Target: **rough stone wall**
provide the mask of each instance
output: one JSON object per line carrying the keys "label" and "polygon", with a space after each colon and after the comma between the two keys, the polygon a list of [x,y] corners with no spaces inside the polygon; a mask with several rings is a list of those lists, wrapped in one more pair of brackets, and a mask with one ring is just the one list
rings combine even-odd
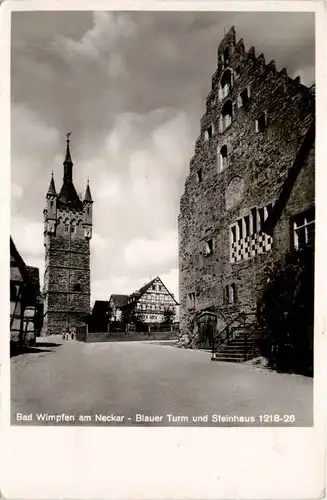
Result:
{"label": "rough stone wall", "polygon": [[274,229],[274,245],[273,249],[274,259],[277,260],[281,259],[285,253],[293,247],[294,243],[293,229],[291,223],[291,218],[296,215],[304,212],[315,205],[315,150],[312,148],[297,178],[291,193],[290,197],[287,202],[282,214]]}
{"label": "rough stone wall", "polygon": [[[81,319],[83,315],[90,313],[90,243],[84,238],[83,213],[66,211],[58,211],[55,234],[45,234],[45,243],[46,255],[45,270],[44,329],[46,335],[57,333],[65,333],[68,329],[72,330],[83,324]],[[72,222],[76,224],[76,230],[72,234],[70,230]],[[65,231],[65,225],[68,221],[69,231]]]}
{"label": "rough stone wall", "polygon": [[[218,49],[218,67],[212,78],[212,89],[206,100],[206,112],[202,118],[200,135],[196,142],[194,155],[190,162],[189,174],[185,183],[185,190],[180,202],[179,231],[180,300],[180,328],[182,336],[186,334],[191,316],[197,311],[210,307],[217,307],[229,314],[241,310],[253,310],[256,304],[256,296],[262,280],[262,270],[273,256],[272,250],[231,264],[230,249],[231,226],[239,219],[248,215],[253,207],[263,207],[275,201],[314,114],[314,99],[308,89],[295,80],[290,79],[285,70],[278,72],[273,61],[266,65],[263,54],[256,57],[253,47],[246,53],[242,39],[236,43],[235,32],[232,28],[225,36]],[[224,131],[221,127],[221,112],[229,100],[233,115],[231,123]],[[226,285],[236,284],[236,304],[226,305]],[[232,85],[224,95],[220,83],[226,76],[226,70],[230,70]],[[227,159],[221,169],[220,148],[227,146]],[[258,119],[265,114],[266,126],[264,131],[258,132]],[[248,103],[241,105],[240,96],[244,89],[248,90]],[[211,239],[212,251],[206,252],[206,246]]]}

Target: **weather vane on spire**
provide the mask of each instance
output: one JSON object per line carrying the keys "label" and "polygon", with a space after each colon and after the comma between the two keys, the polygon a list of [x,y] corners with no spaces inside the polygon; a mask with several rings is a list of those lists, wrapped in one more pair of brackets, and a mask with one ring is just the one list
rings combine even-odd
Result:
{"label": "weather vane on spire", "polygon": [[67,137],[66,141],[69,142],[70,142],[70,136],[72,132],[68,132],[66,135],[66,139]]}

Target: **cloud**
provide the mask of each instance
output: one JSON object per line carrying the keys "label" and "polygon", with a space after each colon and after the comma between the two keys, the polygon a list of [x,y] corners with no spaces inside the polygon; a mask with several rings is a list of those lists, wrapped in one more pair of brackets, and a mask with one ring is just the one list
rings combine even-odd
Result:
{"label": "cloud", "polygon": [[170,266],[172,262],[175,263],[178,250],[177,235],[175,231],[168,231],[155,239],[151,239],[143,237],[134,239],[128,243],[124,251],[127,266],[132,269],[136,268],[141,269],[145,272],[149,269],[150,270],[159,269],[163,267]]}

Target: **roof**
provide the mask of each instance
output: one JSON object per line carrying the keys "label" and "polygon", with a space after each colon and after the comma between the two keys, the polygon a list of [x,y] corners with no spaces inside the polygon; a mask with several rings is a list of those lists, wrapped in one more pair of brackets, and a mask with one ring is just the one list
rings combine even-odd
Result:
{"label": "roof", "polygon": [[55,186],[53,174],[52,173],[50,182],[48,192],[47,194],[51,194],[56,195],[56,191]]}
{"label": "roof", "polygon": [[36,286],[36,279],[38,283],[38,292],[39,290],[39,272],[38,268],[30,267],[28,268],[25,263],[18,251],[15,245],[11,236],[10,237],[10,253],[14,258],[15,262],[16,262],[20,272],[23,279],[24,284],[28,287],[28,297],[31,301],[32,304],[36,298],[37,294],[38,294]]}
{"label": "roof", "polygon": [[78,195],[72,181],[68,181],[63,183],[61,190],[58,197],[57,208],[65,208],[74,209],[78,211],[83,211],[83,206],[82,202],[78,196]]}
{"label": "roof", "polygon": [[89,183],[88,181],[87,185],[84,198],[84,201],[92,202],[93,204],[93,202],[90,190]]}
{"label": "roof", "polygon": [[93,307],[92,312],[92,314],[106,314],[108,311],[109,304],[108,301],[96,300]]}
{"label": "roof", "polygon": [[290,169],[281,189],[277,200],[270,214],[264,223],[263,227],[263,231],[268,234],[272,234],[273,231],[289,199],[298,176],[304,165],[309,152],[313,146],[315,141],[315,119],[313,119],[310,124],[296,155],[293,165]]}
{"label": "roof", "polygon": [[108,300],[113,302],[115,307],[122,307],[127,304],[128,295],[117,294],[113,294],[109,297],[111,298]]}
{"label": "roof", "polygon": [[130,297],[134,297],[138,299],[140,299],[143,294],[148,290],[155,281],[159,280],[160,282],[164,287],[168,293],[172,298],[175,302],[177,306],[178,304],[178,303],[173,295],[172,295],[164,284],[159,276],[157,276],[157,277],[151,280],[151,281],[144,285],[137,291],[130,295]]}

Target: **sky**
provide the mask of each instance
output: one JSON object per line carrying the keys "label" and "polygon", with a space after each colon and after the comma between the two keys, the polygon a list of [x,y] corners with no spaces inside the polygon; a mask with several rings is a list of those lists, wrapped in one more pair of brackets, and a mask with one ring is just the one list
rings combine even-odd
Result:
{"label": "sky", "polygon": [[217,48],[225,32],[234,24],[237,39],[243,38],[247,50],[253,44],[257,55],[263,51],[267,62],[274,58],[278,70],[285,67],[291,77],[300,76],[305,86],[314,83],[314,15],[309,13],[178,12],[54,12],[16,12],[12,14],[11,78],[11,233],[18,249],[27,264],[39,267],[42,285],[44,272],[43,209],[52,170],[58,192],[62,183],[66,132],[72,131],[71,142],[74,182],[77,192],[84,192],[88,177],[94,202],[93,235],[91,242],[91,300],[107,300],[112,293],[131,293],[156,276],[160,276],[170,291],[178,298],[178,242],[177,223],[180,199],[200,128],[200,120],[205,111],[205,100],[211,88],[211,78],[217,67]]}

